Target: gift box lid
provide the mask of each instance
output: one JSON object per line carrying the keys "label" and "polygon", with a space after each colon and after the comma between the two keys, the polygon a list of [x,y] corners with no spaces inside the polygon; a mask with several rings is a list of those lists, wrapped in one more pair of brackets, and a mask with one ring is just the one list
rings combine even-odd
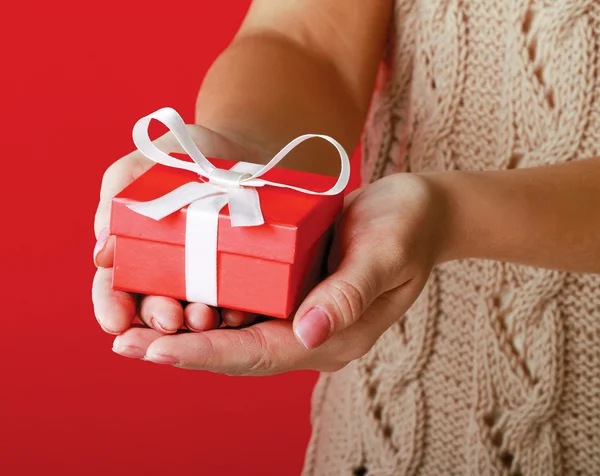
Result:
{"label": "gift box lid", "polygon": [[[265,222],[262,226],[240,227],[231,227],[228,206],[222,209],[219,216],[218,251],[233,253],[281,262],[293,263],[297,254],[305,252],[330,226],[343,207],[343,194],[329,196],[311,195],[284,188],[266,186],[257,188]],[[200,181],[195,173],[156,164],[123,190],[113,199],[110,224],[111,234],[184,246],[185,240],[187,206],[159,221],[141,215],[129,209],[127,204],[152,200],[161,196],[190,181]],[[263,175],[264,179],[288,184],[316,191],[325,191],[332,187],[337,178],[322,175],[279,168],[274,168]],[[219,159],[208,159],[216,166],[223,169],[230,169],[236,162]]]}

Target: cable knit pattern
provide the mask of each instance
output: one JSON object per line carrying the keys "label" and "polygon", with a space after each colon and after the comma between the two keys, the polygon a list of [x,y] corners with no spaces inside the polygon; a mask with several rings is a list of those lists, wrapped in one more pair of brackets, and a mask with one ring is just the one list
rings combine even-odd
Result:
{"label": "cable knit pattern", "polygon": [[[572,475],[600,475],[600,276],[574,274],[481,260],[463,260],[438,266],[420,297],[365,357],[332,374],[322,374],[313,397],[313,436],[306,456],[305,475]],[[370,182],[390,173],[450,170],[488,170],[538,166],[600,156],[600,2],[591,0],[398,0],[386,60],[382,66],[364,138],[364,179]]]}

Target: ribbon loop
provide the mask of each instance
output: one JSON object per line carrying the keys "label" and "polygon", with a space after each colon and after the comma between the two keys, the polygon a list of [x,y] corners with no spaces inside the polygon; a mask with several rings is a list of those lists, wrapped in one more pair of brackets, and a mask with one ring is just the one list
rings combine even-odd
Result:
{"label": "ribbon loop", "polygon": [[[173,108],[163,108],[151,114],[138,120],[134,126],[132,134],[134,143],[140,152],[153,161],[166,166],[193,171],[206,177],[216,168],[207,159],[200,151],[192,139],[182,118]],[[181,145],[184,150],[192,159],[194,163],[183,161],[172,157],[158,148],[151,140],[148,134],[149,125],[152,119],[157,120],[165,125]]]}

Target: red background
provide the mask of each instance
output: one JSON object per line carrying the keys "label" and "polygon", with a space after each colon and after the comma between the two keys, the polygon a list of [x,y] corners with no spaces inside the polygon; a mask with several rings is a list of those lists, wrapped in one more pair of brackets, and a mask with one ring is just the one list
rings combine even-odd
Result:
{"label": "red background", "polygon": [[267,378],[236,378],[184,371],[121,358],[110,351],[112,338],[102,333],[93,316],[90,293],[93,271],[91,253],[94,243],[92,224],[102,173],[109,164],[132,149],[130,131],[136,119],[162,106],[173,106],[191,122],[197,89],[210,63],[227,44],[242,19],[249,0],[223,2],[188,0],[154,3],[140,0],[56,1],[5,1],[0,12],[0,113],[2,248],[0,379],[0,474],[9,476],[46,474],[85,475],[299,474],[309,433],[309,398],[316,374],[299,373]]}

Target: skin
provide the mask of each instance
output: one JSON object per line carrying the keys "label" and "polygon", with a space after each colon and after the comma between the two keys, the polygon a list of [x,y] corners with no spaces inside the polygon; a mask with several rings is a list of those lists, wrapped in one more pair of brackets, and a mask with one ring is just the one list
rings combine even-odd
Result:
{"label": "skin", "polygon": [[[107,236],[110,199],[152,164],[136,151],[114,163],[105,173],[95,225],[98,241],[93,259],[98,267],[93,286],[94,311],[103,330],[116,335],[113,350],[122,355],[181,367],[238,375],[265,375],[300,369],[334,371],[367,353],[379,337],[414,303],[435,264],[454,259],[483,258],[579,272],[600,273],[600,160],[594,158],[560,165],[518,170],[474,173],[398,174],[384,178],[349,196],[330,258],[331,275],[312,291],[290,321],[272,320],[248,326],[256,317],[231,310],[216,310],[201,304],[189,304],[184,310],[178,301],[158,296],[136,296],[111,290],[113,238]],[[255,0],[235,40],[210,69],[198,94],[195,125],[187,126],[202,151],[211,156],[263,163],[294,137],[311,131],[331,135],[352,151],[360,137],[392,13],[392,1],[334,0],[299,0],[284,2]],[[337,174],[335,152],[317,140],[299,148],[282,166],[328,174]],[[148,327],[130,326],[136,316]],[[174,334],[181,325],[186,325],[192,332]],[[240,329],[218,328],[222,319],[230,326]],[[157,141],[171,141],[167,135]]]}

